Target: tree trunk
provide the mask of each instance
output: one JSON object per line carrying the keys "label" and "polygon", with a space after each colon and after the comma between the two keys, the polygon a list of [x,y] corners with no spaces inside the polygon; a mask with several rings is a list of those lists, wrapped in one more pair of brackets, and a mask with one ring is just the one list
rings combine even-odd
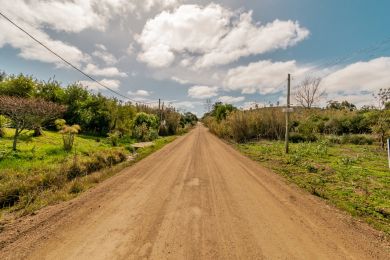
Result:
{"label": "tree trunk", "polygon": [[41,127],[38,127],[34,128],[34,131],[33,136],[35,137],[42,136],[43,132]]}
{"label": "tree trunk", "polygon": [[17,145],[17,140],[20,132],[18,127],[17,129],[16,127],[15,131],[13,143],[13,150],[16,151]]}

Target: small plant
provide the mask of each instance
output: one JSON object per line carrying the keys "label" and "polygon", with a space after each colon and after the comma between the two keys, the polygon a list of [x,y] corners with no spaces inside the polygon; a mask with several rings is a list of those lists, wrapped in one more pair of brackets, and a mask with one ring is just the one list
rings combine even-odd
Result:
{"label": "small plant", "polygon": [[81,129],[79,125],[74,125],[70,126],[66,125],[66,124],[65,120],[61,119],[55,121],[55,124],[58,130],[59,128],[63,138],[63,144],[65,151],[69,152],[70,151],[72,150],[74,142],[75,135],[78,134]]}
{"label": "small plant", "polygon": [[346,166],[350,166],[356,163],[357,160],[355,158],[349,157],[342,157],[340,161],[342,162],[340,163]]}
{"label": "small plant", "polygon": [[108,138],[110,141],[112,145],[112,146],[116,147],[118,144],[120,137],[120,132],[118,131],[113,131],[109,133],[108,134]]}

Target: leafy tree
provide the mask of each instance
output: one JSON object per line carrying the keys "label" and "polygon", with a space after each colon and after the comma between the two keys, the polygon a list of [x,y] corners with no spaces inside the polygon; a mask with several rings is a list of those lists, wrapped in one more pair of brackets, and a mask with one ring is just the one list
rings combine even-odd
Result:
{"label": "leafy tree", "polygon": [[65,107],[54,103],[45,101],[41,99],[26,98],[7,96],[0,96],[0,113],[8,117],[12,121],[12,125],[15,129],[14,139],[13,144],[13,150],[16,150],[17,146],[17,141],[20,134],[23,130],[30,129],[34,129],[41,126],[44,122],[55,119],[65,111]]}
{"label": "leafy tree", "polygon": [[216,102],[213,107],[212,115],[216,117],[218,121],[220,121],[224,119],[233,111],[237,110],[237,108],[230,104],[224,104],[221,102]]}
{"label": "leafy tree", "polygon": [[186,112],[185,114],[181,115],[180,123],[182,127],[184,127],[188,124],[195,125],[198,120],[197,116],[194,114],[190,112]]}
{"label": "leafy tree", "polygon": [[47,82],[42,82],[36,86],[36,96],[45,100],[57,103],[62,103],[64,102],[65,92],[64,88],[62,88],[59,82],[51,79]]}
{"label": "leafy tree", "polygon": [[156,116],[142,112],[138,113],[137,113],[134,120],[134,125],[136,126],[140,126],[143,124],[144,124],[149,128],[157,128],[158,124],[158,120]]}
{"label": "leafy tree", "polygon": [[20,74],[17,76],[12,75],[7,77],[1,82],[0,87],[0,95],[14,96],[21,97],[25,97],[25,98],[34,96],[36,90],[37,80],[30,76],[26,76],[22,74]]}
{"label": "leafy tree", "polygon": [[333,100],[329,101],[328,102],[327,108],[329,109],[344,110],[344,109],[347,110],[351,111],[356,110],[356,106],[354,104],[350,103],[349,102],[345,100],[340,103],[339,101],[331,101]]}
{"label": "leafy tree", "polygon": [[386,110],[384,111],[376,111],[378,112],[372,114],[372,119],[374,123],[372,127],[372,131],[378,136],[381,144],[381,146],[384,150],[386,144],[386,140],[389,136],[390,132],[390,110]]}

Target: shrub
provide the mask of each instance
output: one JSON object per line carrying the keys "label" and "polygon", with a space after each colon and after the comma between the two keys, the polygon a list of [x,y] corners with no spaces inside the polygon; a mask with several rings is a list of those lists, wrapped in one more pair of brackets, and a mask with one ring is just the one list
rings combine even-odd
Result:
{"label": "shrub", "polygon": [[113,131],[108,134],[108,138],[112,145],[113,146],[117,146],[120,138],[120,132],[118,131]]}
{"label": "shrub", "polygon": [[364,145],[369,145],[373,144],[374,140],[375,139],[362,135],[345,135],[341,137],[341,143],[343,144],[347,144]]}
{"label": "shrub", "polygon": [[291,133],[289,137],[289,140],[293,143],[301,143],[306,141],[305,137],[301,134],[297,133]]}

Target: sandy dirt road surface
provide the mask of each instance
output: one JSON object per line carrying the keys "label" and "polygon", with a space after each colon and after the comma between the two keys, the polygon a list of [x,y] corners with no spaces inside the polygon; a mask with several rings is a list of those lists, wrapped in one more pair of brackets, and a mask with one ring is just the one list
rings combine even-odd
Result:
{"label": "sandy dirt road surface", "polygon": [[152,155],[101,184],[72,201],[45,208],[36,215],[23,218],[7,226],[0,234],[0,259],[275,259],[390,259],[388,244],[378,232],[335,209],[319,199],[284,182],[280,177],[240,154],[232,148],[208,132],[206,128],[200,125],[192,131]]}

